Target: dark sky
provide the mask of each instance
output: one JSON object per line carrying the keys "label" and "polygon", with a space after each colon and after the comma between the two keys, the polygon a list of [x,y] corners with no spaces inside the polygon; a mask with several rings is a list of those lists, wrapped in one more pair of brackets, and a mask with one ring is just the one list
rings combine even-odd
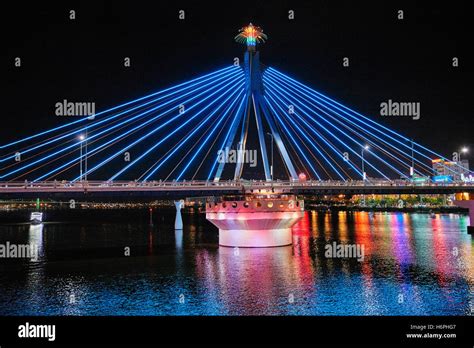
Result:
{"label": "dark sky", "polygon": [[[260,49],[262,63],[288,73],[301,81],[388,126],[447,156],[464,144],[474,146],[471,128],[474,97],[472,59],[469,53],[472,43],[473,2],[422,2],[381,1],[362,4],[354,1],[281,1],[221,2],[217,5],[203,1],[176,1],[172,2],[152,1],[107,2],[103,1],[63,1],[57,4],[45,2],[22,4],[2,3],[1,39],[2,43],[1,65],[2,105],[3,109],[0,136],[2,144],[59,124],[60,120],[54,115],[54,104],[60,100],[94,100],[100,110],[231,64],[234,57],[243,55],[244,47],[232,41],[238,29],[250,21],[261,26],[270,38]],[[417,121],[406,118],[382,118],[379,114],[381,101],[389,100],[421,102],[421,119]],[[125,56],[132,58],[132,68],[124,68],[122,63]],[[14,57],[22,57],[22,68],[13,67]],[[70,8],[76,10],[77,18],[72,22],[68,17]],[[350,57],[350,68],[342,67],[342,57]],[[186,10],[186,20],[178,20],[179,9]],[[452,57],[459,57],[459,68],[452,68]],[[295,10],[295,20],[287,20],[289,9]],[[398,9],[404,10],[405,20],[397,20]]]}

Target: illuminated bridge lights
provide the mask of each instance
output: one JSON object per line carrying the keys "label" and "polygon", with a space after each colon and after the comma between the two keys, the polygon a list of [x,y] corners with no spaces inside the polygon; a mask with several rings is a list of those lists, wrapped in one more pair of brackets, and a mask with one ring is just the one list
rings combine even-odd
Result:
{"label": "illuminated bridge lights", "polygon": [[[224,148],[247,150],[248,125],[257,125],[260,156],[266,183],[285,173],[289,179],[298,181],[298,173],[305,173],[308,182],[341,181],[348,184],[361,179],[365,171],[368,179],[363,185],[374,183],[381,178],[388,182],[403,179],[410,183],[418,177],[432,178],[432,159],[438,158],[447,171],[455,173],[459,165],[419,144],[298,81],[274,68],[261,66],[256,46],[268,40],[261,27],[251,24],[241,28],[235,40],[248,46],[243,66],[229,66],[97,113],[94,120],[83,118],[0,146],[0,181],[15,182],[27,180],[40,182],[58,180],[81,181],[85,177],[95,180],[130,180],[144,182],[155,180],[203,180],[218,182],[230,179],[235,182],[245,177],[244,163],[219,163],[217,153]],[[89,163],[80,176],[81,163]],[[87,139],[78,141],[79,134],[87,134]],[[270,160],[270,145],[276,149]],[[124,155],[134,153],[131,158],[124,160]],[[370,145],[370,149],[363,153],[364,145]],[[280,164],[274,169],[273,158]],[[464,177],[472,177],[473,172],[469,171]]]}
{"label": "illuminated bridge lights", "polygon": [[[233,198],[217,203],[206,203],[206,216],[219,230],[219,245],[237,247],[262,247],[288,245],[292,243],[292,228],[304,215],[304,202],[295,195],[330,195],[439,193],[474,192],[474,186],[469,181],[437,182],[433,179],[432,160],[439,157],[439,165],[454,173],[459,170],[458,162],[449,162],[446,158],[275,69],[261,65],[257,46],[268,39],[262,28],[251,24],[241,28],[234,40],[247,46],[242,66],[229,66],[162,90],[96,113],[94,119],[82,118],[0,146],[0,197],[47,197],[51,195],[82,197],[136,196],[143,197],[191,197],[240,195],[245,198]],[[246,177],[243,158],[234,163],[218,162],[218,152],[230,147],[244,154],[252,143],[258,148],[263,180],[256,181],[254,177]],[[467,171],[463,177],[472,178],[473,171]],[[256,133],[257,141],[246,141]],[[429,178],[418,183],[417,177]],[[80,134],[87,134],[84,139],[78,140]],[[274,168],[274,157],[279,166]]]}
{"label": "illuminated bridge lights", "polygon": [[254,49],[257,43],[264,43],[267,38],[267,35],[263,33],[263,31],[261,28],[250,23],[249,25],[244,27],[239,30],[239,34],[235,38],[236,42],[243,43],[250,47]]}

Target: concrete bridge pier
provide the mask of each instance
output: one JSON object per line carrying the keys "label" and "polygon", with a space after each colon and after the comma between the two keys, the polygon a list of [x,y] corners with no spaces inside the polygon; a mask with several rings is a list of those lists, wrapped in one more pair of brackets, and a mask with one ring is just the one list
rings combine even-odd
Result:
{"label": "concrete bridge pier", "polygon": [[286,246],[292,244],[292,228],[304,215],[304,201],[296,199],[296,197],[291,195],[285,195],[286,198],[261,195],[257,195],[254,197],[248,195],[245,199],[237,200],[224,200],[218,203],[208,202],[206,206],[206,218],[219,229],[219,245],[229,247],[269,247]]}
{"label": "concrete bridge pier", "polygon": [[183,223],[181,214],[181,210],[184,206],[184,201],[182,200],[178,201],[176,201],[174,202],[176,209],[175,228],[175,230],[182,230],[183,228]]}

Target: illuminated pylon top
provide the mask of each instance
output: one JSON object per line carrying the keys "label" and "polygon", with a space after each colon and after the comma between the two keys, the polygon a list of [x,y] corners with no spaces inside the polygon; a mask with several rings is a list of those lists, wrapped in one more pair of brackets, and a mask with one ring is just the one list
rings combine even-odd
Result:
{"label": "illuminated pylon top", "polygon": [[263,33],[263,31],[261,28],[250,23],[249,25],[244,27],[239,30],[239,34],[235,38],[236,42],[246,44],[249,50],[254,50],[257,43],[264,43],[267,39],[267,35]]}

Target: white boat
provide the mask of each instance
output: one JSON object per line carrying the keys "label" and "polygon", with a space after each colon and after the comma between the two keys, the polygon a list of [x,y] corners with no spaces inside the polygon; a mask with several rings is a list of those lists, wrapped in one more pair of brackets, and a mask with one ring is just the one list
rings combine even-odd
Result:
{"label": "white boat", "polygon": [[33,224],[41,224],[43,221],[43,213],[41,212],[32,212],[30,218],[30,223]]}

